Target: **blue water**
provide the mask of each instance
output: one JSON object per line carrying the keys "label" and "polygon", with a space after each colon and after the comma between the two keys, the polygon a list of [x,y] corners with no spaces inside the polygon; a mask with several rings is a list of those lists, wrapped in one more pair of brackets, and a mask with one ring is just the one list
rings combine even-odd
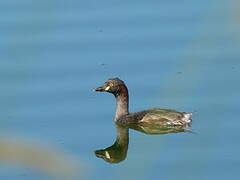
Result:
{"label": "blue water", "polygon": [[[82,179],[98,180],[123,179],[164,179],[173,180],[177,178],[186,180],[219,179],[236,179],[239,175],[240,158],[238,154],[240,149],[239,140],[239,107],[240,48],[239,5],[238,1],[202,1],[196,2],[188,0],[182,1],[124,1],[71,0],[67,1],[57,0],[48,1],[10,0],[2,0],[0,4],[0,81],[1,135],[8,136],[14,136],[40,140],[57,147],[79,161],[85,174]],[[130,108],[132,112],[154,107],[168,108],[194,112],[192,128],[195,133],[182,133],[162,135],[145,135],[135,131],[130,131],[129,151],[126,160],[118,164],[109,164],[94,156],[94,151],[111,145],[115,139],[115,130],[113,119],[115,108],[114,98],[108,94],[101,94],[92,92],[93,88],[97,87],[110,77],[119,77],[125,81],[130,91]],[[6,180],[26,180],[52,178],[22,166],[0,164],[0,178]]]}

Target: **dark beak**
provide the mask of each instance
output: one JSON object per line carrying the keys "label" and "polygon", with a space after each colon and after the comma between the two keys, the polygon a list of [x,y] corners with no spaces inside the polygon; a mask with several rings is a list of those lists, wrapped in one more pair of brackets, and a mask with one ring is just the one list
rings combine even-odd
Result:
{"label": "dark beak", "polygon": [[94,152],[97,157],[101,158],[105,157],[104,156],[103,150],[97,150]]}
{"label": "dark beak", "polygon": [[93,90],[97,92],[101,92],[105,91],[103,87],[99,87]]}

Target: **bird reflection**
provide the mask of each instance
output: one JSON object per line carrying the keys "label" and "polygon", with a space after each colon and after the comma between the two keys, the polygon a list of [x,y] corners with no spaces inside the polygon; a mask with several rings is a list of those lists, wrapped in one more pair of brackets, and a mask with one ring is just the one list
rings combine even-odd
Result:
{"label": "bird reflection", "polygon": [[127,125],[132,129],[143,133],[145,134],[156,135],[172,133],[188,132],[192,132],[189,128],[188,130],[188,125],[180,126],[163,126],[155,124],[131,124]]}
{"label": "bird reflection", "polygon": [[129,139],[129,129],[127,126],[119,124],[116,124],[117,136],[115,141],[113,145],[104,149],[98,150],[95,151],[95,155],[100,158],[104,159],[106,162],[113,163],[118,163],[122,161],[126,158],[128,149]]}
{"label": "bird reflection", "polygon": [[192,131],[188,129],[188,126],[175,126],[165,127],[156,125],[142,124],[127,124],[115,123],[117,134],[114,144],[104,149],[97,150],[96,149],[95,154],[98,158],[102,158],[104,160],[109,163],[118,163],[126,159],[128,150],[129,140],[129,129],[132,129],[140,132],[145,134],[156,135],[166,134],[171,133],[190,132]]}

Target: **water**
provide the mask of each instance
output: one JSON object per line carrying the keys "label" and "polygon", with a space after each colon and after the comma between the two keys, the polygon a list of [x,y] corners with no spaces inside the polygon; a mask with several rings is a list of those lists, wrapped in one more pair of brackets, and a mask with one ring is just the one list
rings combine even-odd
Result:
{"label": "water", "polygon": [[[159,1],[93,1],[45,1],[12,0],[0,2],[0,33],[0,81],[2,85],[0,90],[1,126],[1,136],[36,140],[53,146],[67,156],[71,156],[81,164],[80,168],[84,173],[83,179],[97,180],[102,179],[196,179],[234,179],[239,176],[240,159],[238,155],[240,148],[238,141],[240,124],[238,120],[239,110],[239,83],[240,67],[239,56],[240,34],[238,1],[173,1],[169,2]],[[169,108],[194,112],[192,128],[195,133],[183,133],[160,135],[146,135],[130,129],[128,153],[127,158],[118,164],[110,164],[94,156],[95,150],[110,146],[114,142],[116,134],[113,120],[115,105],[113,97],[108,94],[93,93],[91,89],[97,87],[110,77],[119,77],[125,81],[130,90],[130,108],[132,112],[154,107]],[[5,180],[20,179],[54,179],[49,175],[18,164],[10,164],[3,162],[0,168],[0,177]]]}

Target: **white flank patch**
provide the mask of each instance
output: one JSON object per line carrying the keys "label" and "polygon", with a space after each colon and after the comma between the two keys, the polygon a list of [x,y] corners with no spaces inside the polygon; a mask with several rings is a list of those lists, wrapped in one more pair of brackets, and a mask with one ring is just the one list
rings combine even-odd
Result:
{"label": "white flank patch", "polygon": [[191,121],[191,119],[190,119],[192,115],[192,113],[184,113],[184,118],[182,119],[188,123],[192,122]]}

